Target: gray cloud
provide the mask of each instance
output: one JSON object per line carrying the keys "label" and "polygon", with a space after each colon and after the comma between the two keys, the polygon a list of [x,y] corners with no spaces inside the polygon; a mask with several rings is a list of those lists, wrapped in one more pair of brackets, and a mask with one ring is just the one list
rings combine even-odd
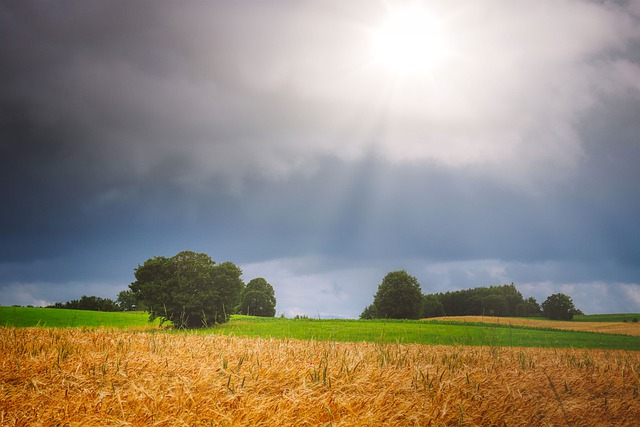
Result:
{"label": "gray cloud", "polygon": [[[637,4],[572,1],[521,4],[510,2],[433,2],[425,5],[441,19],[451,47],[447,58],[425,77],[394,78],[373,63],[368,46],[371,33],[386,15],[385,5],[368,2],[187,2],[58,2],[54,4],[25,1],[0,5],[0,54],[2,58],[0,100],[0,286],[4,303],[74,298],[84,282],[88,290],[126,288],[135,266],[153,255],[171,255],[183,249],[203,250],[219,261],[234,260],[256,275],[260,266],[282,284],[279,311],[357,315],[387,270],[407,267],[428,289],[442,290],[515,281],[534,293],[572,287],[589,310],[619,309],[640,311],[635,291],[640,285],[639,200],[640,29]],[[588,292],[614,303],[589,302]]]}

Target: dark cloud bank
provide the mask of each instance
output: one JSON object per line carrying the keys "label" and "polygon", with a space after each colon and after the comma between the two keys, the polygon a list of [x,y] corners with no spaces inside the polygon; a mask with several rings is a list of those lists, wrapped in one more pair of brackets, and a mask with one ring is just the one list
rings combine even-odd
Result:
{"label": "dark cloud bank", "polygon": [[[468,4],[458,16],[494,45],[487,72],[473,68],[464,106],[448,75],[462,85],[466,65],[459,63],[423,96],[427,101],[439,89],[440,109],[409,94],[408,83],[399,90],[357,58],[363,30],[383,16],[384,8],[369,3],[311,2],[46,2],[8,1],[0,6],[0,289],[0,304],[45,304],[90,294],[114,298],[133,278],[133,269],[149,257],[190,249],[208,253],[218,261],[232,260],[242,266],[248,279],[264,275],[276,288],[279,312],[357,317],[387,271],[404,268],[417,277],[426,293],[514,282],[524,295],[543,299],[552,292],[568,292],[585,312],[640,311],[640,36],[637,6],[573,2],[541,2],[538,17],[525,7],[505,3],[502,9]],[[513,47],[481,29],[498,22],[509,35],[520,21],[533,23],[530,32],[514,33],[538,66],[529,70],[529,59],[506,61]],[[547,32],[562,34],[563,49],[535,41],[539,22],[548,23]],[[592,38],[582,41],[581,24],[590,25]],[[446,5],[434,3],[434,9],[447,12]],[[613,19],[619,24],[614,33],[608,28]],[[563,32],[563,18],[574,26]]]}

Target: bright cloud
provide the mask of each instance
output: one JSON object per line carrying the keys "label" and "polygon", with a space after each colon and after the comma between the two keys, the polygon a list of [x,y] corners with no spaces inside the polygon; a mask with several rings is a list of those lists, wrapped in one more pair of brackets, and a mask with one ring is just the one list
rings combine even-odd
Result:
{"label": "bright cloud", "polygon": [[134,266],[155,255],[170,256],[185,249],[207,252],[216,260],[231,260],[245,267],[245,277],[266,277],[278,292],[278,310],[290,314],[358,316],[387,272],[405,268],[431,292],[513,282],[540,300],[548,292],[569,290],[584,311],[637,310],[640,247],[638,242],[640,134],[640,7],[638,2],[593,2],[580,0],[417,2],[443,41],[438,58],[418,72],[391,71],[377,63],[371,49],[372,38],[406,2],[336,1],[283,3],[277,2],[108,2],[52,4],[27,0],[0,5],[0,79],[0,182],[11,183],[0,188],[0,293],[5,304],[74,299],[88,293],[114,297],[131,282]]}

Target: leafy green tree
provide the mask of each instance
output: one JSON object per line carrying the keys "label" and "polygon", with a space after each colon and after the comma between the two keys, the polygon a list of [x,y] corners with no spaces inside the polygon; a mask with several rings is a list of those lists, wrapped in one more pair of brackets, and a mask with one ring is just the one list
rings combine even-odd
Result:
{"label": "leafy green tree", "polygon": [[542,304],[543,315],[548,318],[554,320],[572,320],[575,313],[577,311],[571,298],[563,293],[557,293],[556,294],[550,295]]}
{"label": "leafy green tree", "polygon": [[481,303],[483,311],[483,314],[491,316],[509,316],[509,307],[508,303],[506,299],[503,295],[497,294],[489,294],[481,299]]}
{"label": "leafy green tree", "polygon": [[276,310],[276,299],[273,287],[263,278],[254,278],[246,286],[243,291],[240,298],[241,302],[238,311],[242,314],[267,317],[271,317],[275,316]]}
{"label": "leafy green tree", "polygon": [[122,311],[127,311],[144,310],[144,307],[140,305],[136,295],[133,291],[129,290],[123,290],[117,295],[116,303]]}
{"label": "leafy green tree", "polygon": [[112,300],[108,298],[103,298],[95,296],[88,296],[84,295],[78,300],[72,300],[65,303],[57,302],[53,305],[48,307],[57,308],[80,310],[106,311],[108,312],[121,311],[120,307]]}
{"label": "leafy green tree", "polygon": [[160,318],[162,322],[170,321],[178,328],[189,328],[206,326],[216,323],[225,323],[238,303],[240,294],[244,286],[240,278],[242,271],[230,261],[217,265],[207,254],[188,251],[183,251],[170,258],[162,257],[153,257],[134,270],[136,281],[129,286],[138,301],[146,306],[151,319]]}
{"label": "leafy green tree", "polygon": [[503,314],[497,314],[497,309],[496,312],[497,315],[510,316],[517,316],[517,306],[523,303],[524,299],[521,293],[516,288],[514,283],[508,285],[496,286],[492,286],[489,288],[492,292],[497,294],[503,297],[506,304],[504,308]]}
{"label": "leafy green tree", "polygon": [[422,317],[428,318],[445,316],[444,308],[442,304],[436,295],[431,294],[431,295],[424,295]]}
{"label": "leafy green tree", "polygon": [[374,313],[377,318],[414,319],[419,319],[422,313],[423,295],[420,286],[416,278],[410,275],[403,270],[388,273],[382,281],[374,298],[373,307],[369,312]]}
{"label": "leafy green tree", "polygon": [[525,316],[540,316],[541,312],[541,308],[534,297],[530,297],[525,300]]}
{"label": "leafy green tree", "polygon": [[378,318],[377,312],[375,307],[374,304],[370,304],[370,305],[366,307],[363,311],[360,316],[360,319],[373,319]]}
{"label": "leafy green tree", "polygon": [[447,316],[478,315],[519,316],[531,316],[539,314],[539,307],[533,298],[525,300],[520,293],[513,284],[499,286],[481,287],[437,294],[434,294],[442,304],[445,312]]}
{"label": "leafy green tree", "polygon": [[[214,267],[213,272],[213,278],[220,297],[220,305],[218,305],[218,310],[225,314],[227,322],[229,316],[234,313],[240,302],[240,297],[245,285],[241,279],[242,271],[238,266],[231,262],[224,262]],[[224,323],[217,320],[215,321],[219,323]]]}

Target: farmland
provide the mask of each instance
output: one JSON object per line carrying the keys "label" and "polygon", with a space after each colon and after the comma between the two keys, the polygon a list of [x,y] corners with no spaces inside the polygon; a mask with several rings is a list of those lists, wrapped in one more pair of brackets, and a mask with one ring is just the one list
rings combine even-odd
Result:
{"label": "farmland", "polygon": [[[617,333],[589,333],[600,329],[602,324],[595,322],[568,322],[582,331],[557,329],[563,326],[562,322],[543,320],[485,317],[486,323],[472,317],[418,321],[373,320],[369,321],[325,319],[291,319],[233,316],[230,322],[211,328],[203,329],[198,333],[253,337],[327,341],[392,343],[442,345],[454,345],[565,348],[592,348],[640,351],[640,339],[632,335],[640,330],[639,323],[627,324],[619,321],[631,334]],[[0,325],[21,327],[38,325],[61,327],[72,326],[113,328],[142,330],[158,328],[157,322],[151,325],[147,323],[147,315],[139,312],[110,313],[75,310],[15,307],[0,307]],[[521,320],[535,322],[527,326],[518,324]]]}
{"label": "farmland", "polygon": [[33,326],[50,327],[100,327],[123,328],[147,328],[151,326],[148,322],[148,315],[143,312],[105,312],[85,310],[76,310],[28,307],[0,307],[0,325],[27,327]]}
{"label": "farmland", "polygon": [[477,316],[469,316],[449,317],[437,318],[441,322],[449,322],[466,324],[475,323],[491,324],[505,326],[516,326],[547,329],[548,328],[573,331],[594,332],[610,334],[618,334],[640,336],[640,324],[633,322],[613,321],[611,315],[606,317],[607,321],[595,320],[587,320],[590,319],[596,319],[605,318],[604,316],[594,315],[592,316],[580,316],[585,320],[565,321],[554,321],[542,318],[508,318]]}
{"label": "farmland", "polygon": [[[0,400],[0,425],[129,425],[133,426],[206,425],[469,425],[635,425],[640,416],[640,357],[638,336],[553,329],[554,321],[533,328],[517,325],[519,319],[498,319],[498,324],[484,324],[485,319],[439,319],[435,321],[362,321],[256,318],[236,315],[228,324],[197,331],[171,331],[141,323],[144,313],[107,313],[113,317],[65,310],[4,307],[0,311]],[[92,320],[88,325],[79,324],[80,315]]]}
{"label": "farmland", "polygon": [[[407,344],[493,346],[562,348],[591,348],[633,350],[640,351],[640,340],[637,336],[556,329],[553,322],[545,323],[546,327],[531,327],[512,325],[507,323],[497,324],[443,320],[427,321],[357,320],[333,320],[254,318],[235,316],[230,322],[213,329],[212,333],[229,335],[253,337],[331,341],[399,343]],[[589,323],[593,328],[598,326],[594,323]],[[636,330],[640,329],[639,325],[634,324]]]}
{"label": "farmland", "polygon": [[358,343],[251,338],[210,334],[149,332],[78,328],[24,328],[0,327],[0,424],[5,425],[227,425],[598,425],[634,425],[640,417],[640,360],[638,353],[628,351],[454,346],[376,343]]}

